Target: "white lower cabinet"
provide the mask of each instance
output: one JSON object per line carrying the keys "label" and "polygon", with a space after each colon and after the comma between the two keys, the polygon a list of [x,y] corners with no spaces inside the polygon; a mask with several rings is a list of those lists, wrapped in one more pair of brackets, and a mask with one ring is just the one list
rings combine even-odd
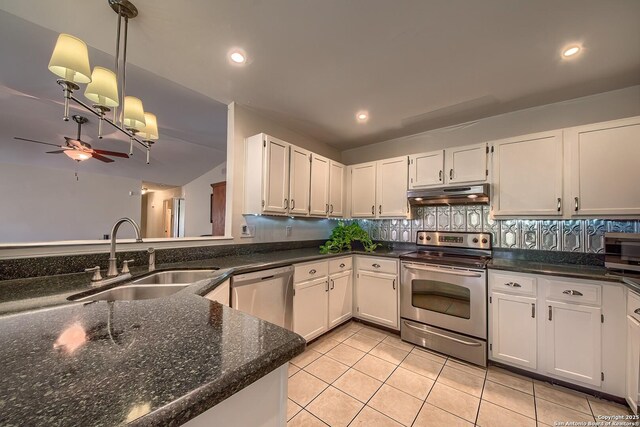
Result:
{"label": "white lower cabinet", "polygon": [[333,274],[329,276],[329,297],[328,308],[329,312],[328,323],[328,328],[330,329],[342,323],[352,317],[353,295],[353,270],[348,270],[340,273]]}
{"label": "white lower cabinet", "polygon": [[335,258],[329,261],[319,261],[294,265],[293,330],[308,341],[312,340],[352,317],[353,309],[353,273],[351,257]]}
{"label": "white lower cabinet", "polygon": [[386,258],[381,259],[367,256],[358,256],[356,264],[356,316],[361,319],[399,330],[399,313],[398,309],[399,299],[399,288],[397,260],[393,260]]}
{"label": "white lower cabinet", "polygon": [[625,396],[630,407],[636,415],[638,413],[638,407],[640,395],[640,296],[630,291],[627,291],[627,345]]}
{"label": "white lower cabinet", "polygon": [[323,277],[304,282],[294,284],[294,293],[293,326],[294,332],[302,336],[305,340],[309,341],[327,331],[328,319],[328,277]]}
{"label": "white lower cabinet", "polygon": [[601,345],[602,341],[601,320],[601,308],[570,303],[551,301],[546,300],[547,311],[546,326],[546,368],[548,373],[583,383],[594,385],[601,385]]}
{"label": "white lower cabinet", "polygon": [[536,298],[532,297],[492,292],[490,296],[490,316],[492,317],[491,340],[490,352],[493,359],[517,366],[533,369],[537,369],[537,330],[536,307]]}

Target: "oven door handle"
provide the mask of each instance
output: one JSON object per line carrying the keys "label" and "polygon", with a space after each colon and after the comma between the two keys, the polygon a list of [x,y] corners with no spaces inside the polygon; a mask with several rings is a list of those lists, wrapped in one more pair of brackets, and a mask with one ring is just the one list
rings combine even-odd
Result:
{"label": "oven door handle", "polygon": [[403,264],[405,268],[414,270],[427,271],[453,275],[468,277],[482,277],[481,273],[461,271],[459,270],[454,270],[434,268],[411,265]]}
{"label": "oven door handle", "polygon": [[479,342],[471,342],[463,340],[443,334],[418,327],[411,324],[406,321],[404,321],[405,326],[412,329],[416,330],[420,332],[433,335],[448,339],[450,340],[464,345],[477,347],[483,344]]}

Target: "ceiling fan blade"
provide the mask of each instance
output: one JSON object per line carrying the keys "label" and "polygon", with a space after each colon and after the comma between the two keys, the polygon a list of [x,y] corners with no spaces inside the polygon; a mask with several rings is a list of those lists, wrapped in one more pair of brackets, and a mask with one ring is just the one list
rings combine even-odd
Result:
{"label": "ceiling fan blade", "polygon": [[55,150],[57,151],[53,151],[45,152],[48,154],[56,154],[63,153],[67,150]]}
{"label": "ceiling fan blade", "polygon": [[29,142],[38,143],[40,144],[53,146],[55,147],[64,148],[64,147],[58,144],[49,143],[35,140],[24,138],[18,137],[14,137],[14,139]]}
{"label": "ceiling fan blade", "polygon": [[103,162],[108,163],[114,162],[114,160],[103,156],[94,152],[93,154],[92,152],[92,158],[99,160]]}
{"label": "ceiling fan blade", "polygon": [[93,149],[93,152],[98,154],[112,156],[125,158],[129,158],[129,155],[125,153],[119,152],[110,151],[97,149]]}

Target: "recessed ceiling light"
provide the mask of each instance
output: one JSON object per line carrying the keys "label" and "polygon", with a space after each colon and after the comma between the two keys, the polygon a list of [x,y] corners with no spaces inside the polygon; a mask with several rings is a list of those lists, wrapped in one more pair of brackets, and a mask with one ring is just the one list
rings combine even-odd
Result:
{"label": "recessed ceiling light", "polygon": [[573,45],[564,49],[562,53],[562,56],[566,58],[571,57],[579,53],[581,49],[581,47],[577,45]]}
{"label": "recessed ceiling light", "polygon": [[229,58],[232,63],[237,64],[245,64],[247,59],[246,53],[240,49],[233,49],[229,54]]}
{"label": "recessed ceiling light", "polygon": [[363,112],[358,112],[356,116],[357,120],[363,122],[367,120],[368,118],[369,117],[367,112],[361,111]]}

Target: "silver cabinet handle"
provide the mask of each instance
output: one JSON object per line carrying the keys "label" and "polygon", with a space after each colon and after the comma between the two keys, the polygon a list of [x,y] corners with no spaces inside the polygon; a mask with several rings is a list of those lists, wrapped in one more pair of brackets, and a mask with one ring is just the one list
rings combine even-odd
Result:
{"label": "silver cabinet handle", "polygon": [[285,209],[289,209],[288,199],[284,199]]}
{"label": "silver cabinet handle", "polygon": [[450,169],[449,175],[449,179],[452,180],[453,180],[453,176],[454,170],[452,169]]}
{"label": "silver cabinet handle", "polygon": [[575,296],[582,296],[584,295],[580,292],[576,290],[566,290],[562,293],[565,294]]}
{"label": "silver cabinet handle", "polygon": [[346,265],[343,263],[342,262],[339,266],[340,268],[344,268]]}
{"label": "silver cabinet handle", "polygon": [[579,209],[579,199],[578,197],[574,197],[574,211],[576,211],[576,213]]}
{"label": "silver cabinet handle", "polygon": [[454,270],[442,269],[435,267],[420,267],[412,265],[403,264],[406,269],[426,271],[451,275],[469,277],[482,277],[482,273]]}
{"label": "silver cabinet handle", "polygon": [[442,181],[443,177],[443,172],[441,169],[439,172],[439,181]]}
{"label": "silver cabinet handle", "polygon": [[375,268],[380,268],[381,266],[379,264],[375,263],[371,265]]}
{"label": "silver cabinet handle", "polygon": [[317,272],[315,269],[311,269],[309,272],[309,274],[313,275],[314,274]]}
{"label": "silver cabinet handle", "polygon": [[334,209],[332,204],[331,203],[329,213],[333,213]]}
{"label": "silver cabinet handle", "polygon": [[329,281],[324,282],[326,283],[326,287],[325,292],[328,292],[329,290]]}
{"label": "silver cabinet handle", "polygon": [[638,308],[634,310],[634,313],[640,315],[640,308]]}
{"label": "silver cabinet handle", "polygon": [[559,198],[557,198],[557,211],[560,212],[561,212],[562,206],[562,200],[559,196]]}
{"label": "silver cabinet handle", "polygon": [[331,280],[331,289],[332,291],[335,287],[335,282],[332,278]]}
{"label": "silver cabinet handle", "polygon": [[295,200],[293,199],[291,199],[291,209],[295,209]]}
{"label": "silver cabinet handle", "polygon": [[416,330],[420,332],[437,336],[448,339],[452,341],[457,342],[464,345],[477,347],[483,345],[479,342],[470,342],[466,341],[453,337],[452,337],[432,331],[418,327],[408,323],[407,321],[403,321],[405,325],[410,328]]}
{"label": "silver cabinet handle", "polygon": [[396,290],[396,279],[393,279],[392,286],[393,290]]}
{"label": "silver cabinet handle", "polygon": [[548,308],[548,320],[551,321],[552,321],[552,306],[549,305]]}
{"label": "silver cabinet handle", "polygon": [[507,282],[509,283],[505,283],[505,285],[514,288],[519,288],[522,286],[519,283],[515,282]]}
{"label": "silver cabinet handle", "polygon": [[372,208],[371,212],[373,213],[371,214],[375,214],[375,205],[373,205]]}
{"label": "silver cabinet handle", "polygon": [[382,205],[379,205],[379,213],[381,216],[382,210]]}
{"label": "silver cabinet handle", "polygon": [[325,213],[328,214],[329,212],[329,204],[326,204],[325,207]]}
{"label": "silver cabinet handle", "polygon": [[532,305],[531,317],[534,318],[535,318],[535,303],[530,304]]}

